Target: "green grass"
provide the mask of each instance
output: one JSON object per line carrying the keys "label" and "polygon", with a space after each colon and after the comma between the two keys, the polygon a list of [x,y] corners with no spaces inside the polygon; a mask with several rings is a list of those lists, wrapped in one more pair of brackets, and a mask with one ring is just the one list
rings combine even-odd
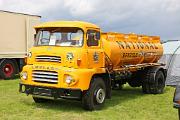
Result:
{"label": "green grass", "polygon": [[58,120],[101,120],[99,119],[106,120],[177,120],[178,118],[177,114],[177,110],[173,108],[172,104],[173,92],[174,94],[174,89],[170,87],[166,87],[164,94],[156,95],[146,95],[141,93],[141,88],[133,88],[126,86],[123,90],[113,91],[112,94],[112,99],[106,101],[104,108],[102,110],[96,111],[91,112],[83,110],[80,102],[76,101],[66,100],[53,101],[48,103],[38,104],[34,103],[31,96],[27,96],[18,92],[18,79],[14,80],[1,80],[0,83],[0,120]]}

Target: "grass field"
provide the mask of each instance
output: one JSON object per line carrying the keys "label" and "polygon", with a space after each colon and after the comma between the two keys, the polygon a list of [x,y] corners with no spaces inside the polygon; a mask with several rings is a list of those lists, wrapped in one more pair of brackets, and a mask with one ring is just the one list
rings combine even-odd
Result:
{"label": "grass field", "polygon": [[141,93],[141,88],[131,88],[127,86],[121,90],[112,92],[112,99],[106,101],[106,103],[103,109],[99,111],[95,111],[91,112],[86,111],[81,108],[81,103],[77,101],[63,100],[40,104],[35,104],[33,101],[31,96],[27,96],[18,92],[18,79],[13,80],[1,80],[0,83],[0,120],[58,120],[93,120],[91,119],[98,120],[155,120],[178,120],[177,110],[172,107],[172,101],[174,89],[170,87],[166,87],[164,94],[156,95],[146,95]]}

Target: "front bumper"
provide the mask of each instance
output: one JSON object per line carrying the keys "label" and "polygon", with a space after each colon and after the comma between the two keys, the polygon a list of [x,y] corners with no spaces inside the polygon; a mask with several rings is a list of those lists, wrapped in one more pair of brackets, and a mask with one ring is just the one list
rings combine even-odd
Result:
{"label": "front bumper", "polygon": [[46,97],[48,97],[56,99],[60,98],[69,99],[73,99],[80,100],[82,95],[82,93],[80,89],[71,89],[55,88],[45,87],[37,86],[22,84],[20,82],[19,87],[19,92],[23,93],[27,93],[25,94],[30,95],[28,94],[32,95]]}

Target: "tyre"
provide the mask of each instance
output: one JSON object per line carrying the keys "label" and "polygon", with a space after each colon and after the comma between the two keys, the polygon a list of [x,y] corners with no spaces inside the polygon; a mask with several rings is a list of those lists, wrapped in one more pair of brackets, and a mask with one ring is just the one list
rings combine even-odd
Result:
{"label": "tyre", "polygon": [[148,94],[152,93],[150,91],[150,87],[149,83],[147,83],[143,82],[142,87],[142,89],[143,93]]}
{"label": "tyre", "polygon": [[142,80],[143,76],[142,71],[138,71],[134,73],[133,73],[130,80],[128,80],[128,82],[129,86],[134,87],[138,87],[142,86]]}
{"label": "tyre", "polygon": [[163,93],[165,85],[165,77],[162,71],[158,70],[157,72],[153,72],[149,70],[145,75],[147,77],[144,77],[144,80],[142,86],[142,91],[147,94],[159,94]]}
{"label": "tyre", "polygon": [[14,77],[16,73],[17,75],[18,72],[18,66],[16,62],[16,61],[8,59],[3,59],[0,63],[0,74],[1,78],[6,79],[10,79]]}
{"label": "tyre", "polygon": [[35,103],[44,103],[48,101],[48,99],[41,98],[35,97],[33,95],[33,99]]}
{"label": "tyre", "polygon": [[152,88],[152,93],[156,94],[160,94],[164,92],[165,82],[165,77],[162,71],[159,71],[156,73],[155,80],[156,78],[155,82],[155,86],[154,84],[155,88],[153,90]]}
{"label": "tyre", "polygon": [[94,78],[92,81],[92,82],[89,89],[86,92],[83,96],[82,99],[82,104],[84,109],[89,110],[97,110],[101,109],[105,101],[106,95],[106,89],[104,81],[100,78]]}

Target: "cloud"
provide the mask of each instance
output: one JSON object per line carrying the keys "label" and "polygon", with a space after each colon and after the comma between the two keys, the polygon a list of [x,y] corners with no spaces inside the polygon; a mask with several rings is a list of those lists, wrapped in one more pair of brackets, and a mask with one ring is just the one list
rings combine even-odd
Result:
{"label": "cloud", "polygon": [[57,20],[81,20],[90,22],[94,23],[98,25],[105,31],[112,31],[130,33],[128,32],[133,32],[141,34],[154,35],[160,35],[164,39],[180,39],[180,32],[179,34],[180,28],[180,1],[178,0],[134,0],[136,1],[128,0],[70,0],[14,0],[0,0],[0,9],[26,13],[42,15],[42,21]]}
{"label": "cloud", "polygon": [[49,0],[51,1],[47,0],[1,0],[0,4],[0,8],[1,10],[5,10],[17,12],[20,12],[32,14],[39,14],[44,11],[46,11],[46,10],[51,8],[52,9],[58,4],[59,4],[58,0]]}
{"label": "cloud", "polygon": [[91,2],[87,0],[65,0],[64,3],[65,8],[68,9],[69,9],[69,10],[72,15],[79,16],[83,16],[88,14],[92,14],[95,10],[95,9],[92,2]]}

